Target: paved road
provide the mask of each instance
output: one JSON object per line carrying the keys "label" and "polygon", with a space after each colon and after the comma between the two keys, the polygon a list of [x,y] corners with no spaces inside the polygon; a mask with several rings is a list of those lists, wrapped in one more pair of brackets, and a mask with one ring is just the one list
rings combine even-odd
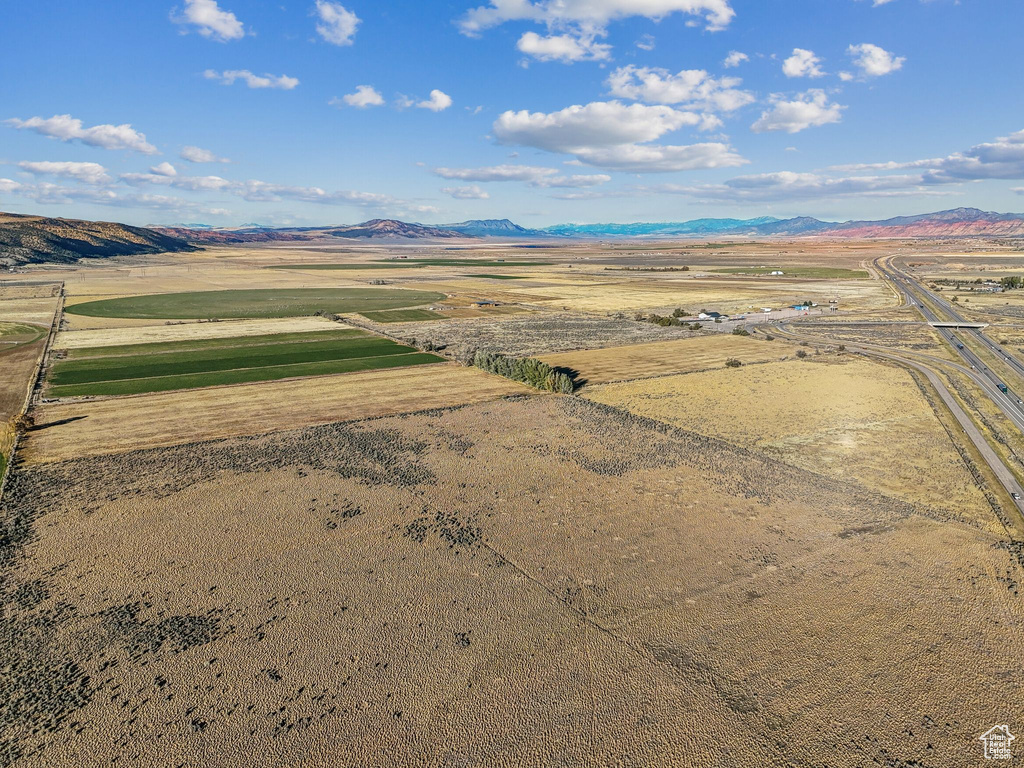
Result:
{"label": "paved road", "polygon": [[[900,352],[870,344],[845,344],[849,351],[893,361],[921,372],[928,380],[997,478],[1013,499],[1021,519],[1013,522],[1019,526],[1024,519],[1024,487],[986,439],[984,435],[935,371],[935,367],[951,367],[973,380],[1019,430],[1024,431],[1024,408],[1013,391],[1003,393],[999,387],[1005,383],[973,352],[955,335],[966,331],[937,328],[939,335],[946,340],[962,364],[922,353]],[[876,261],[874,266],[899,292],[910,305],[916,307],[929,322],[967,322],[954,310],[948,312],[952,319],[941,317],[920,299],[923,294],[930,300],[935,296],[910,276],[886,263],[884,258]],[[761,326],[767,332],[800,337],[788,323],[777,326]],[[945,314],[948,304],[939,299],[936,303]],[[992,343],[975,330],[987,347]]]}
{"label": "paved road", "polygon": [[[1024,432],[1024,397],[1010,389],[1003,393],[999,387],[1008,386],[998,372],[993,370],[973,352],[963,340],[967,339],[989,350],[1014,372],[1024,375],[1024,366],[976,329],[935,328],[936,332],[947,341],[956,355],[986,380],[985,389],[999,408]],[[930,291],[906,272],[885,262],[884,258],[876,261],[875,266],[901,293],[909,304],[916,307],[928,322],[969,322],[951,304]],[[937,306],[945,316],[940,316],[931,307]]]}

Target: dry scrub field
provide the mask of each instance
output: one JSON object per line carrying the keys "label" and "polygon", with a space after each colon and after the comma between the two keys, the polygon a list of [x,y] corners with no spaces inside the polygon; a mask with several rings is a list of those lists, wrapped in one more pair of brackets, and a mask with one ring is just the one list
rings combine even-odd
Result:
{"label": "dry scrub field", "polygon": [[118,328],[68,332],[58,334],[54,345],[55,349],[72,349],[139,344],[200,340],[288,333],[314,332],[342,326],[322,317],[299,317],[250,320],[237,320],[213,322],[185,322],[137,328]]}
{"label": "dry scrub field", "polygon": [[962,766],[980,764],[977,735],[1010,717],[1021,698],[1024,642],[1014,554],[985,526],[965,524],[750,451],[576,398],[534,397],[276,434],[30,466],[17,473],[1,512],[8,533],[0,561],[9,664],[0,720],[5,756],[20,765],[62,768],[109,764],[213,768],[241,766],[583,766],[788,768],[792,766]]}
{"label": "dry scrub field", "polygon": [[540,359],[552,366],[572,369],[587,385],[692,372],[722,367],[727,359],[734,358],[745,364],[778,360],[794,353],[798,347],[781,341],[770,342],[760,339],[723,334],[678,340],[547,355],[542,355]]}
{"label": "dry scrub field", "polygon": [[890,496],[934,507],[971,520],[995,522],[987,502],[911,374],[901,369],[857,358],[812,358],[612,385],[585,391],[588,399],[628,409],[637,414],[762,450],[793,464],[841,479],[854,480]]}
{"label": "dry scrub field", "polygon": [[31,433],[20,456],[26,462],[49,461],[224,437],[278,431],[289,428],[443,407],[533,392],[523,385],[470,368],[446,363],[431,365],[292,380],[143,395],[93,401],[45,404],[37,411],[37,429]]}

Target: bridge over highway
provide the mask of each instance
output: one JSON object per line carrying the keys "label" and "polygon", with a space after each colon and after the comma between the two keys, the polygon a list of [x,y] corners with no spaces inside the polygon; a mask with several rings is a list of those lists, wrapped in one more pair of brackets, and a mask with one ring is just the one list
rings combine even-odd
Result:
{"label": "bridge over highway", "polygon": [[988,327],[988,323],[975,323],[959,321],[953,322],[929,322],[929,326],[936,328],[972,329],[980,330]]}

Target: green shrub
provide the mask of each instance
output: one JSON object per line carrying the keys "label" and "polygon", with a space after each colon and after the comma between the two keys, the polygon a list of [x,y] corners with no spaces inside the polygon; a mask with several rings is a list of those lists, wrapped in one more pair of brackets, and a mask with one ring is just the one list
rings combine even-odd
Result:
{"label": "green shrub", "polygon": [[733,329],[732,334],[739,336],[750,336],[750,333],[744,327],[738,326]]}
{"label": "green shrub", "polygon": [[806,351],[801,349],[796,352],[796,357],[801,358],[805,358],[807,357],[807,353]]}
{"label": "green shrub", "polygon": [[742,364],[741,361],[735,358],[726,359],[725,366],[729,368],[736,368],[741,367]]}

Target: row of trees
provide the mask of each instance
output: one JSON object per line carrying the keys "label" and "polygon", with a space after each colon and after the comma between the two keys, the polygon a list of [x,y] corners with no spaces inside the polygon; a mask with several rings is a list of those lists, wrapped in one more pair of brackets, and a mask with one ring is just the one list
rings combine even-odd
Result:
{"label": "row of trees", "polygon": [[1008,276],[1000,279],[1000,285],[1006,290],[1020,289],[1024,287],[1024,277],[1020,276]]}
{"label": "row of trees", "polygon": [[524,383],[537,389],[571,395],[575,388],[573,378],[566,372],[555,368],[535,358],[517,358],[481,350],[477,351],[473,359],[473,365],[486,371],[517,381]]}

